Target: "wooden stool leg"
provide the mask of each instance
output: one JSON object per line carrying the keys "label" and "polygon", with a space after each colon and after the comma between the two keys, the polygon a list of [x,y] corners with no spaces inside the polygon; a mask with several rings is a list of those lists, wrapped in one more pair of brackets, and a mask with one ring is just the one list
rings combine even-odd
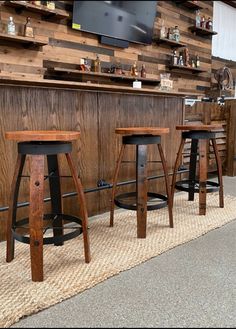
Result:
{"label": "wooden stool leg", "polygon": [[84,245],[85,263],[89,263],[91,259],[90,248],[89,238],[88,231],[88,216],[85,198],[83,188],[80,179],[77,174],[76,171],[75,167],[72,160],[71,154],[67,153],[66,152],[66,157],[74,182],[78,195],[78,197],[80,205],[82,217],[82,221],[83,237]]}
{"label": "wooden stool leg", "polygon": [[219,199],[220,207],[223,208],[224,206],[224,198],[223,187],[222,170],[222,165],[218,150],[216,141],[215,139],[211,139],[213,147],[216,160],[217,168],[218,180],[219,186],[220,184],[219,193]]}
{"label": "wooden stool leg", "polygon": [[29,219],[30,243],[31,266],[32,280],[35,281],[43,281],[43,225],[44,203],[44,155],[32,155],[31,158],[31,164],[30,187],[30,196]]}
{"label": "wooden stool leg", "polygon": [[[63,213],[62,208],[62,202],[61,189],[59,168],[58,161],[58,156],[56,155],[48,155],[47,158],[48,167],[49,179],[50,193],[51,197],[52,213],[55,214],[55,218],[52,223],[53,227],[53,231],[54,237],[61,236],[63,235],[63,221],[61,216],[59,215]],[[63,242],[59,243],[55,243],[55,245],[63,245]]]}
{"label": "wooden stool leg", "polygon": [[196,177],[197,158],[198,140],[196,139],[192,139],[191,142],[191,152],[190,156],[189,175],[189,188],[188,199],[189,201],[193,201],[194,199],[194,192]]}
{"label": "wooden stool leg", "polygon": [[25,155],[18,154],[17,160],[14,173],[13,179],[11,185],[10,197],[9,204],[9,208],[7,224],[6,233],[7,246],[6,253],[6,260],[7,262],[11,262],[14,258],[14,240],[12,230],[13,223],[14,225],[16,221],[17,205],[17,201],[20,184],[21,178],[21,176],[23,169],[25,161]]}
{"label": "wooden stool leg", "polygon": [[113,182],[111,196],[110,216],[110,227],[113,227],[114,223],[114,210],[115,206],[114,202],[116,187],[117,185],[118,175],[120,168],[121,163],[124,153],[126,145],[124,144],[123,143],[119,154],[119,156],[116,164],[115,173],[113,178]]}
{"label": "wooden stool leg", "polygon": [[200,139],[199,142],[199,215],[205,215],[206,213],[206,185],[207,177],[208,165],[207,154],[208,140],[206,139]]}
{"label": "wooden stool leg", "polygon": [[172,209],[173,207],[172,202],[172,198],[170,186],[168,172],[167,168],[167,164],[163,151],[161,144],[158,144],[159,153],[160,155],[161,161],[163,168],[165,181],[167,198],[168,199],[168,203],[169,221],[170,227],[173,228],[173,216]]}
{"label": "wooden stool leg", "polygon": [[146,233],[147,211],[147,145],[137,145],[136,148],[136,193],[137,215],[137,237],[140,238],[146,238]]}
{"label": "wooden stool leg", "polygon": [[184,138],[182,138],[181,141],[177,155],[175,162],[173,173],[172,179],[171,192],[171,202],[173,208],[174,197],[175,187],[176,179],[178,168],[179,167],[182,154],[183,149],[186,139]]}

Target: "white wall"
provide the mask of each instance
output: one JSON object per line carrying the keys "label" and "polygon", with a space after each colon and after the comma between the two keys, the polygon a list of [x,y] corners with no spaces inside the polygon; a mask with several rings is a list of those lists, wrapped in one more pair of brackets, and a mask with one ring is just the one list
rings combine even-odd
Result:
{"label": "white wall", "polygon": [[213,20],[213,30],[219,33],[212,37],[212,56],[219,57],[224,59],[236,61],[236,9],[220,1],[214,1]]}

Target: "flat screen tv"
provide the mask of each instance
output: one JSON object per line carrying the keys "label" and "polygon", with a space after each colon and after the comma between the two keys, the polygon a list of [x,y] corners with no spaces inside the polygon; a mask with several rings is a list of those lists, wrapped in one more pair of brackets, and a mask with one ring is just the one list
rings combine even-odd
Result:
{"label": "flat screen tv", "polygon": [[87,32],[94,33],[98,35],[127,41],[142,44],[151,44],[152,42],[153,28],[156,12],[157,1],[74,1],[73,8],[73,15],[72,28]]}

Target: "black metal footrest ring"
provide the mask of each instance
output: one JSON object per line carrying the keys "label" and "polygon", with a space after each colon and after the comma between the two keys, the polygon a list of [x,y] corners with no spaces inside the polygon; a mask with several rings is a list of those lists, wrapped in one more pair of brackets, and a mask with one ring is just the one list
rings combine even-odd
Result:
{"label": "black metal footrest ring", "polygon": [[[43,220],[55,220],[55,216],[60,216],[61,219],[72,223],[76,223],[80,226],[76,227],[66,227],[69,229],[73,229],[74,231],[53,237],[44,237],[43,240],[43,244],[59,244],[74,238],[78,236],[83,232],[82,227],[82,220],[79,218],[71,215],[61,214],[46,214],[43,216]],[[29,224],[29,218],[25,218],[16,222],[15,226],[12,229],[14,239],[15,239],[21,242],[29,244],[30,242],[30,237],[16,232],[17,229],[25,229],[29,230],[30,229],[23,226]],[[65,229],[64,227],[60,228],[57,227],[57,229]],[[53,226],[49,228],[53,230]],[[43,230],[46,228],[42,228]]]}
{"label": "black metal footrest ring", "polygon": [[[194,193],[199,193],[199,181],[193,181],[193,182],[190,180],[182,180],[175,183],[175,188],[178,190],[189,192],[191,191],[193,184],[194,189]],[[219,183],[211,181],[206,181],[206,193],[210,193],[212,192],[219,191],[219,187],[220,187]]]}
{"label": "black metal footrest ring", "polygon": [[[118,207],[130,210],[137,210],[137,203],[136,199],[137,193],[135,192],[127,192],[129,193],[124,193],[119,195],[115,197],[114,201],[115,203]],[[154,210],[162,208],[167,206],[167,204],[168,198],[164,195],[156,193],[150,192],[149,193],[148,191],[147,196],[149,199],[147,203],[147,210]],[[158,199],[158,203],[152,204],[148,204],[149,201],[150,203],[150,200],[155,200],[153,199]],[[125,199],[131,199],[129,198],[133,198],[133,202],[131,203],[125,202]]]}

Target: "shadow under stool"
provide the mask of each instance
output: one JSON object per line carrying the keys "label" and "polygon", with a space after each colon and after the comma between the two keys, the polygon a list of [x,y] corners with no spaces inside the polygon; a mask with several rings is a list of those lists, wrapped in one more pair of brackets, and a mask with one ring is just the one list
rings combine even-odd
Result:
{"label": "shadow under stool", "polygon": [[[174,201],[174,195],[175,189],[182,191],[188,192],[188,200],[193,202],[195,193],[199,193],[199,215],[206,215],[206,194],[212,192],[219,191],[219,204],[222,209],[224,206],[223,186],[222,173],[222,166],[216,142],[216,130],[222,129],[222,125],[182,125],[176,126],[176,129],[182,131],[181,136],[181,141],[175,163],[172,181],[172,187],[171,191],[172,197],[172,206]],[[189,174],[188,179],[184,179],[176,182],[177,171],[182,158],[184,145],[187,139],[191,141],[191,145],[189,169]],[[208,162],[210,143],[212,147],[216,162],[217,170],[218,182],[208,180]],[[198,172],[198,178],[197,175],[197,161],[199,165]]]}
{"label": "shadow under stool", "polygon": [[[9,206],[9,211],[7,225],[7,246],[6,261],[10,262],[14,259],[15,240],[30,244],[31,270],[32,281],[43,281],[43,244],[63,245],[64,241],[74,238],[82,233],[83,237],[85,262],[89,263],[91,258],[88,231],[88,217],[83,188],[73,163],[71,154],[72,148],[72,141],[76,141],[80,136],[80,132],[74,131],[14,131],[6,132],[5,136],[7,140],[16,141],[18,148],[18,155],[11,187]],[[59,163],[58,158],[58,154],[64,154],[66,158],[77,192],[80,206],[81,218],[80,218],[63,213],[62,197],[61,192]],[[29,187],[29,217],[23,219],[17,220],[17,202],[22,174],[25,163],[26,157],[28,157],[30,166],[29,171],[30,180]],[[49,178],[49,187],[51,199],[51,214],[44,214],[44,180]],[[66,229],[63,222],[76,223],[76,227],[68,233],[63,233]],[[52,222],[53,237],[48,236],[44,237],[44,232],[49,228],[47,222]],[[45,176],[44,170],[45,166],[45,157],[47,157],[48,176]],[[47,221],[45,226],[43,221]],[[21,232],[24,228],[24,233]]]}
{"label": "shadow under stool", "polygon": [[[118,158],[113,179],[113,184],[111,196],[110,226],[112,227],[114,223],[114,213],[115,205],[121,208],[132,210],[135,210],[137,214],[137,238],[146,238],[147,215],[147,211],[162,208],[168,206],[169,222],[170,227],[173,228],[173,224],[171,191],[170,187],[166,161],[161,144],[161,135],[168,134],[170,129],[168,128],[127,127],[129,128],[116,128],[115,133],[122,136],[122,146]],[[126,146],[131,145],[136,147],[136,191],[116,195],[118,177]],[[148,192],[147,165],[148,145],[156,144],[158,149],[164,174],[166,191],[166,195],[150,192]]]}

